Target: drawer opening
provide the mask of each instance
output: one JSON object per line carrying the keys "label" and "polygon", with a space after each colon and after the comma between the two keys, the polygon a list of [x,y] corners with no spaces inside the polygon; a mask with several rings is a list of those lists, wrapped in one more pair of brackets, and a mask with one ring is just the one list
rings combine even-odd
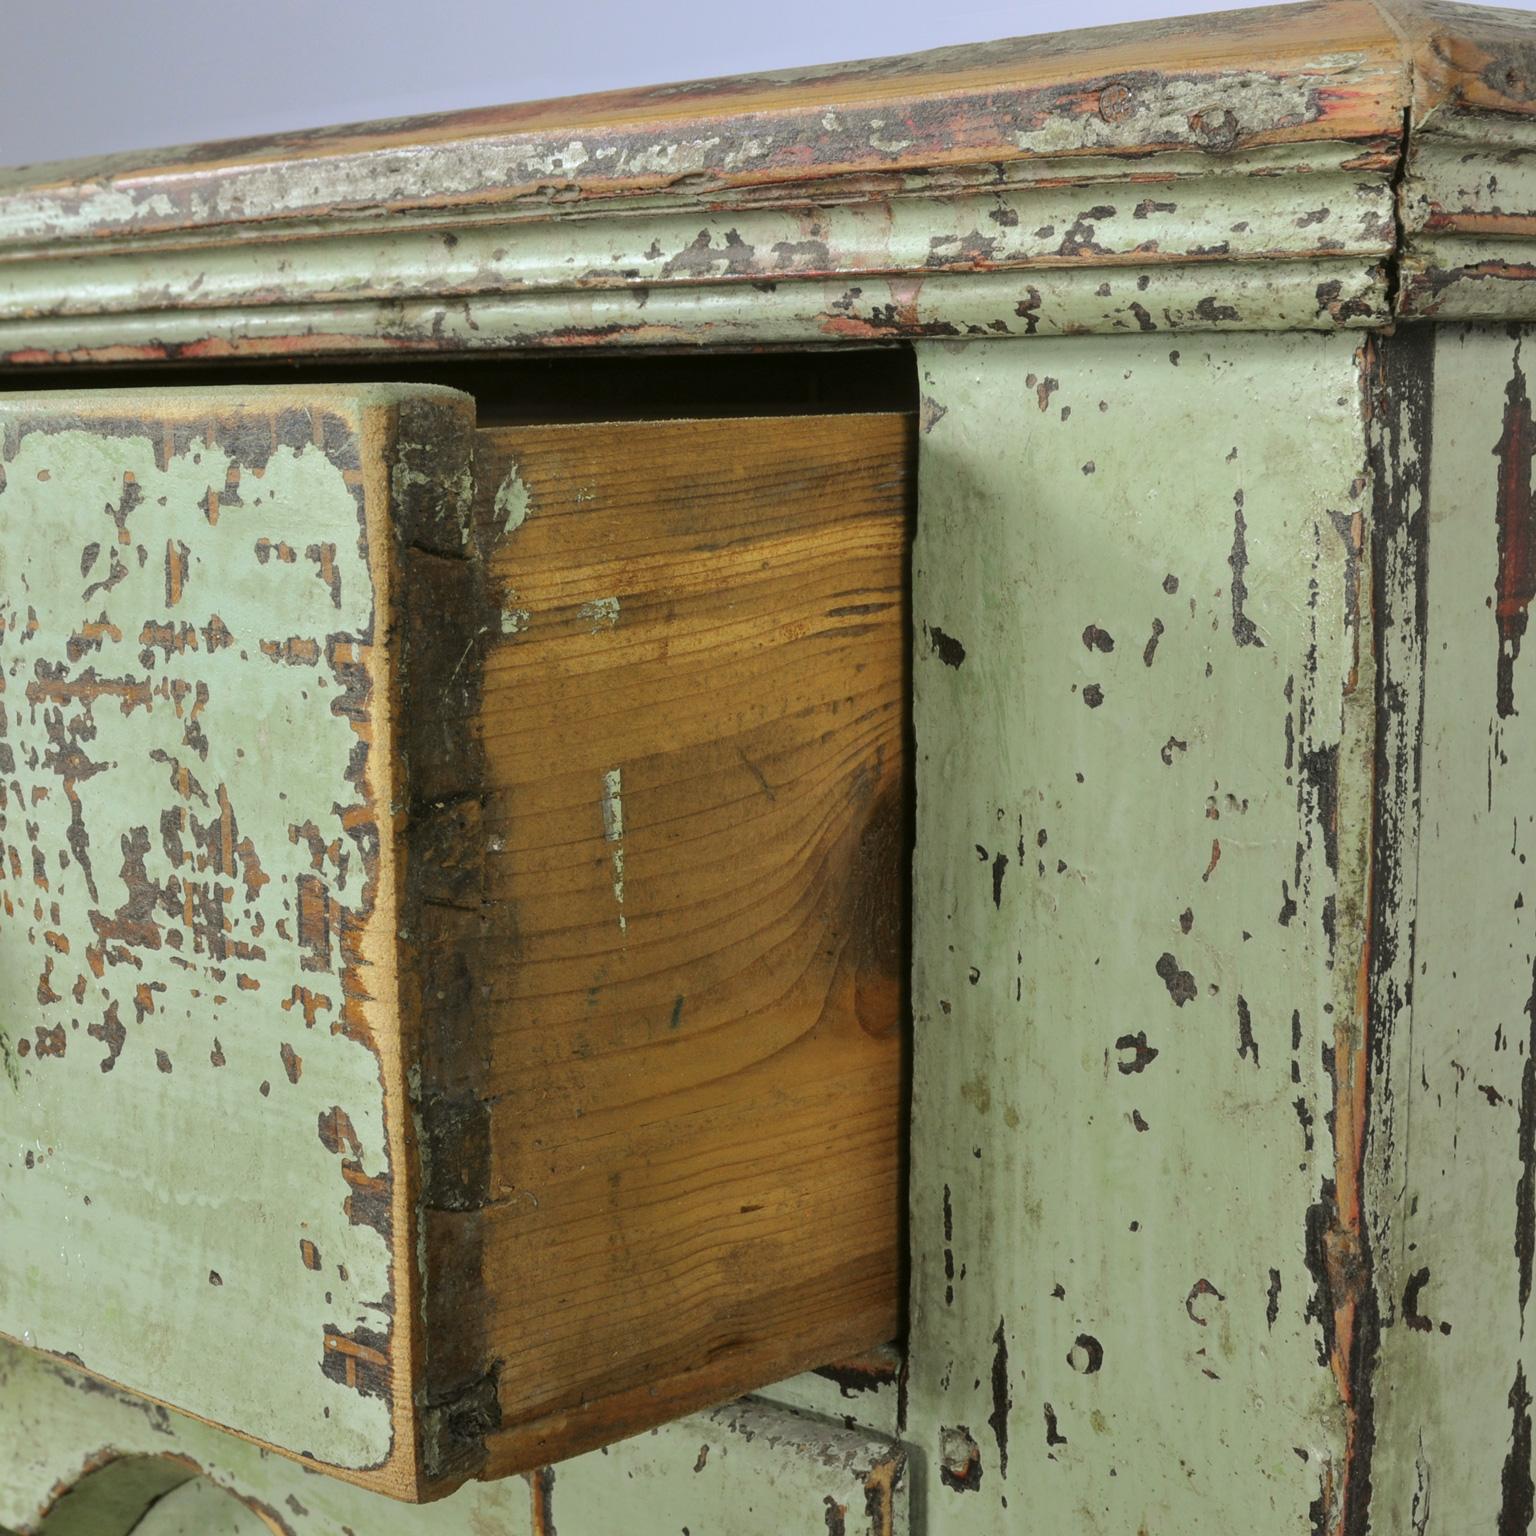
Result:
{"label": "drawer opening", "polygon": [[[43,1231],[62,1198],[73,1202],[71,1283],[34,1294],[0,1265],[1,1330],[136,1392],[404,1499],[438,1498],[467,1478],[521,1473],[816,1368],[855,1385],[891,1379],[905,1319],[910,863],[913,833],[909,574],[916,448],[910,354],[892,349],[826,370],[804,356],[750,357],[728,387],[716,358],[509,361],[474,400],[430,385],[320,381],[272,391],[241,372],[154,372],[154,390],[84,388],[6,395],[0,546],[28,621],[0,656],[19,703],[7,720],[14,792],[36,825],[5,866],[48,874],[47,929],[0,928],[0,960],[49,1045],[11,1051],[22,1123],[49,1158],[0,1173]],[[135,1301],[180,1344],[139,1356],[103,1323],[102,1289],[129,1283],[111,1256],[124,1221],[182,1277]],[[272,1395],[193,1348],[236,1299],[270,1345]],[[182,1190],[135,1180],[115,1151],[112,1113],[125,1113],[174,1160]],[[49,743],[109,730],[111,753],[53,804]],[[252,1174],[231,1185],[215,1155],[235,1128]],[[196,730],[156,699],[198,698]]]}

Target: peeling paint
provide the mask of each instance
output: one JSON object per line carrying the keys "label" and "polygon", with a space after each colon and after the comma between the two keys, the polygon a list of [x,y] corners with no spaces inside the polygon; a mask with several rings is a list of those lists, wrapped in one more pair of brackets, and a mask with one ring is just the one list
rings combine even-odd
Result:
{"label": "peeling paint", "polygon": [[622,791],[622,769],[615,768],[604,772],[601,808],[605,840],[609,843],[613,874],[613,891],[618,910],[618,924],[621,932],[627,932],[627,919],[624,910],[624,829]]}
{"label": "peeling paint", "polygon": [[[1364,1033],[1354,1014],[1363,894],[1358,711],[1373,709],[1359,628],[1359,551],[1327,509],[1352,508],[1363,494],[1365,450],[1356,349],[1343,338],[1264,335],[1181,350],[1139,335],[1002,347],[929,343],[919,349],[920,393],[943,410],[919,439],[921,512],[914,558],[916,736],[920,745],[914,954],[913,1313],[906,1433],[930,1458],[924,1517],[935,1536],[1078,1527],[1089,1509],[1092,1529],[1296,1531],[1321,1517],[1334,1532],[1356,1419],[1330,1352],[1357,1322],[1340,1240],[1327,1238],[1334,1265],[1308,1270],[1305,1234],[1345,1226],[1317,1215],[1358,1143],[1341,1107],[1353,1086],[1340,1064]],[[1017,1105],[1016,1128],[968,1131],[981,1101]],[[994,1426],[1011,1424],[1005,1478]],[[963,666],[938,642],[963,634]]]}
{"label": "peeling paint", "polygon": [[[28,1026],[8,1064],[17,1090],[0,1149],[0,1194],[9,1240],[0,1246],[0,1330],[286,1450],[358,1471],[384,1463],[394,1446],[389,1347],[401,1277],[393,1271],[393,1153],[370,1003],[384,986],[366,937],[378,897],[375,581],[369,555],[362,421],[390,392],[244,391],[238,394],[24,395],[0,399],[0,544],[7,581],[0,599],[0,959],[11,976],[32,978]],[[266,1391],[252,1395],[253,1341]]]}
{"label": "peeling paint", "polygon": [[494,494],[493,507],[495,514],[501,519],[503,533],[509,535],[516,532],[527,518],[530,510],[530,494],[517,469],[513,467],[505,476]]}

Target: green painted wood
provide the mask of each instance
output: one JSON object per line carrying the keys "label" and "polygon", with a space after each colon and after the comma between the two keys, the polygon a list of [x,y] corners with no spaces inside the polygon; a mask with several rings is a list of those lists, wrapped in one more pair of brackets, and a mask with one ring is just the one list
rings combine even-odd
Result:
{"label": "green painted wood", "polygon": [[1404,574],[1396,609],[1422,636],[1398,663],[1404,694],[1416,703],[1404,730],[1405,836],[1400,857],[1404,989],[1384,1035],[1373,1123],[1373,1172],[1380,1214],[1375,1269],[1382,1325],[1376,1404],[1371,1533],[1455,1536],[1470,1530],[1522,1535],[1533,1528],[1532,1417],[1536,1363],[1529,1340],[1536,1203],[1536,894],[1528,858],[1536,844],[1536,651],[1522,643],[1536,580],[1531,377],[1536,370],[1536,331],[1444,325],[1427,337],[1418,385],[1423,404],[1413,447],[1426,466],[1422,559]]}
{"label": "green painted wood", "polygon": [[[483,352],[585,345],[634,347],[896,341],[935,335],[1018,338],[1108,332],[1358,328],[1386,323],[1390,314],[1385,268],[1374,258],[1305,257],[1296,261],[1051,267],[1035,271],[942,272],[916,277],[811,277],[770,287],[728,282],[561,292],[494,293],[447,300],[431,295],[400,301],[287,303],[0,321],[0,361],[15,364],[186,360],[393,351]],[[295,262],[286,245],[281,260]]]}
{"label": "green painted wood", "polygon": [[398,1308],[407,1319],[416,1280],[395,1258],[407,1180],[390,1185],[405,1109],[390,1104],[393,978],[370,940],[380,891],[378,804],[394,768],[369,752],[389,705],[374,677],[385,613],[366,518],[390,515],[384,417],[407,398],[462,416],[473,404],[453,391],[345,390],[150,391],[0,397],[0,680],[5,688],[0,726],[0,962],[9,990],[0,1036],[0,1332],[256,1438],[351,1470],[382,1464],[396,1443],[389,1359]]}
{"label": "green painted wood", "polygon": [[61,285],[57,260],[14,258],[0,264],[0,318],[12,320],[177,309],[236,309],[352,301],[554,293],[579,294],[640,285],[651,291],[841,275],[849,282],[892,274],[1104,266],[1138,260],[1153,266],[1220,255],[1229,261],[1384,258],[1393,245],[1392,192],[1384,167],[1363,174],[1352,146],[1278,146],[1212,161],[1190,152],[1157,154],[1135,162],[1135,183],[1125,182],[1126,169],[1103,157],[1050,160],[974,186],[954,186],[939,201],[916,182],[881,202],[826,200],[808,208],[764,206],[721,211],[674,196],[623,209],[600,205],[578,220],[434,220],[426,228],[397,217],[381,228],[311,223],[303,241],[283,240],[284,281],[273,283],[273,244],[251,235],[233,244],[185,246],[147,238],[70,258],[68,285]]}
{"label": "green painted wood", "polygon": [[[904,1450],[889,1438],[766,1401],[748,1400],[692,1417],[534,1475],[466,1485],[441,1502],[411,1506],[307,1469],[175,1412],[153,1406],[16,1346],[0,1344],[0,1527],[27,1536],[245,1536],[248,1528],[305,1536],[610,1536],[619,1531],[670,1533],[685,1528],[697,1536],[909,1536],[910,1483]],[[265,1524],[249,1528],[247,1512]]]}
{"label": "green painted wood", "polygon": [[1044,341],[1023,349],[929,343],[919,349],[923,426],[914,594],[918,809],[914,994],[916,1039],[912,1162],[913,1312],[907,1433],[923,1453],[924,1531],[940,1535],[1333,1531],[1344,1510],[1352,1423],[1346,1342],[1353,1304],[1341,1258],[1355,1242],[1351,1181],[1358,1152],[1347,1117],[1362,1023],[1356,1001],[1364,940],[1372,698],[1369,634],[1362,630],[1361,522],[1368,500],[1359,352],[1348,338],[1271,335],[1233,339]]}
{"label": "green painted wood", "polygon": [[271,1536],[271,1526],[235,1496],[202,1479],[195,1479],[159,1500],[132,1530],[132,1536]]}

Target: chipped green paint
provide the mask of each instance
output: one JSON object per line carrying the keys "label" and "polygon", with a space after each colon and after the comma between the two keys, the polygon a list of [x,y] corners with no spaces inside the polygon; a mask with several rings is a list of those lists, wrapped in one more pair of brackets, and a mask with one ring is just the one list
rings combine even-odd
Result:
{"label": "chipped green paint", "polygon": [[[581,219],[443,221],[412,230],[394,219],[383,229],[358,232],[354,221],[308,227],[301,242],[282,231],[280,257],[269,238],[193,248],[144,240],[72,257],[62,286],[57,262],[44,256],[0,263],[0,319],[101,315],[155,309],[257,308],[298,302],[403,301],[429,295],[455,297],[760,283],[837,274],[849,282],[891,274],[1076,265],[1095,269],[1124,262],[1292,261],[1321,256],[1383,258],[1393,248],[1392,191],[1385,164],[1361,170],[1356,146],[1279,147],[1220,159],[1163,154],[1140,159],[1131,178],[1122,163],[1063,160],[1030,165],[1028,181],[990,166],[970,173],[980,185],[950,186],[941,199],[923,179],[877,199],[847,193],[795,208],[692,206],[678,196],[636,207],[587,209]],[[282,261],[282,281],[273,282],[273,259]]]}
{"label": "chipped green paint", "polygon": [[1482,319],[1529,320],[1536,312],[1536,121],[1477,113],[1437,113],[1408,146],[1400,196],[1404,230],[1398,310],[1403,315],[1447,321]]}
{"label": "chipped green paint", "polygon": [[506,350],[511,348],[684,346],[892,341],[935,336],[1008,338],[1103,332],[1324,329],[1385,324],[1391,312],[1386,267],[1375,257],[1308,256],[1292,260],[1165,262],[1129,260],[1119,265],[924,272],[859,279],[808,277],[776,284],[698,283],[438,298],[135,311],[114,315],[0,320],[0,359],[12,363],[191,360],[270,355]]}
{"label": "chipped green paint", "polygon": [[907,1434],[925,1453],[925,1517],[929,1533],[1292,1533],[1339,1515],[1351,1426],[1345,1388],[1330,1357],[1348,1303],[1324,1254],[1350,1241],[1333,1130],[1358,1029],[1355,995],[1362,949],[1370,689],[1358,556],[1365,487],[1358,347],[1347,338],[1270,335],[1235,341],[1078,340],[1014,348],[926,345],[918,351],[924,413],[914,593],[917,773],[912,1353]]}
{"label": "chipped green paint", "polygon": [[0,675],[5,689],[0,727],[0,950],[18,1091],[7,1099],[0,1161],[0,1332],[267,1442],[351,1469],[382,1463],[393,1444],[387,1362],[394,1311],[411,1280],[391,1272],[391,1171],[381,1074],[359,1006],[393,982],[373,972],[365,940],[377,893],[379,761],[369,753],[376,713],[371,670],[379,612],[364,529],[364,418],[396,394],[365,390],[4,396],[0,401]]}
{"label": "chipped green paint", "polygon": [[[0,1480],[0,1527],[25,1536],[178,1536],[218,1532],[212,1521],[227,1517],[230,1531],[245,1536],[247,1512],[284,1536],[556,1536],[613,1536],[614,1532],[688,1529],[695,1536],[910,1536],[910,1481],[905,1453],[891,1438],[775,1403],[749,1399],[691,1417],[529,1477],[470,1483],[439,1503],[411,1506],[312,1472],[187,1418],[95,1384],[68,1368],[0,1342],[0,1439],[8,1449]],[[136,1524],[151,1507],[162,1522],[186,1510],[210,1521],[208,1526]],[[71,1501],[79,1524],[65,1524]]]}
{"label": "chipped green paint", "polygon": [[1402,909],[1403,971],[1413,979],[1391,1021],[1373,1122],[1373,1178],[1381,1211],[1376,1280],[1382,1317],[1371,1533],[1450,1536],[1474,1529],[1521,1536],[1533,1528],[1532,1421],[1536,1360],[1529,1341],[1536,1204],[1536,897],[1527,860],[1536,824],[1536,649],[1521,644],[1528,604],[1536,591],[1536,508],[1532,504],[1533,409],[1527,380],[1536,372],[1536,330],[1445,326],[1425,338],[1420,414],[1408,444],[1426,470],[1421,561],[1404,573],[1396,610],[1422,637],[1398,664],[1403,693],[1413,705],[1405,727]]}

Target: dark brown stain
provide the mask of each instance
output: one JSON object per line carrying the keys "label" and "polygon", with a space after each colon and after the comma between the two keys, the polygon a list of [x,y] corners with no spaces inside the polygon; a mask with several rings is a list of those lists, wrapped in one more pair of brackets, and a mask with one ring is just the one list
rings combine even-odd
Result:
{"label": "dark brown stain", "polygon": [[341,1172],[350,1192],[343,1200],[343,1209],[351,1225],[370,1227],[388,1242],[392,1227],[391,1182],[388,1175],[368,1176],[359,1162],[344,1158]]}
{"label": "dark brown stain", "polygon": [[1259,1046],[1253,1034],[1250,1007],[1242,994],[1238,994],[1236,1002],[1239,1035],[1238,1054],[1240,1058],[1251,1057],[1254,1066],[1258,1067],[1260,1063]]}
{"label": "dark brown stain", "polygon": [[943,664],[953,669],[959,669],[966,658],[966,649],[960,641],[948,635],[936,626],[925,626],[930,640],[932,653],[938,656]]}
{"label": "dark brown stain", "polygon": [[1529,604],[1536,591],[1536,514],[1532,502],[1532,458],[1536,451],[1536,437],[1526,379],[1520,364],[1520,348],[1517,343],[1511,377],[1506,386],[1503,431],[1493,450],[1498,462],[1495,509],[1498,553],[1495,612],[1499,643],[1496,692],[1497,712],[1502,719],[1514,715],[1514,667],[1527,625]]}
{"label": "dark brown stain", "polygon": [[360,1158],[362,1154],[361,1143],[347,1114],[337,1106],[333,1106],[328,1110],[322,1111],[318,1118],[318,1133],[320,1141],[327,1151],[336,1156],[345,1148],[349,1148],[354,1158]]}
{"label": "dark brown stain", "polygon": [[1197,985],[1191,973],[1180,968],[1178,962],[1172,953],[1164,952],[1157,961],[1155,967],[1156,973],[1165,985],[1170,997],[1176,1006],[1182,1007],[1197,997]]}
{"label": "dark brown stain", "polygon": [[1532,1526],[1536,1491],[1532,1475],[1532,1402],[1521,1362],[1518,1366],[1507,1400],[1512,1416],[1510,1448],[1501,1473],[1501,1498],[1496,1536],[1528,1536]]}
{"label": "dark brown stain", "polygon": [[1518,1295],[1523,1327],[1524,1319],[1532,1289],[1533,1259],[1536,1255],[1536,975],[1533,975],[1533,990],[1526,1007],[1529,1024],[1521,1078],[1517,1136],[1518,1155],[1521,1171],[1516,1185],[1513,1242],[1518,1271]]}
{"label": "dark brown stain", "polygon": [[993,1337],[994,1350],[991,1372],[992,1411],[988,1418],[988,1423],[993,1432],[998,1454],[998,1471],[1000,1477],[1006,1478],[1008,1465],[1009,1414],[1013,1403],[1009,1384],[1008,1353],[1005,1320],[1001,1317]]}
{"label": "dark brown stain", "polygon": [[389,1340],[386,1334],[360,1326],[349,1335],[326,1324],[323,1337],[322,1371],[327,1378],[367,1396],[389,1399]]}
{"label": "dark brown stain", "polygon": [[1403,1322],[1410,1330],[1427,1333],[1433,1332],[1434,1326],[1430,1318],[1422,1314],[1419,1308],[1420,1297],[1430,1278],[1431,1272],[1429,1266],[1422,1266],[1409,1277],[1405,1287],[1402,1306]]}
{"label": "dark brown stain", "polygon": [[1211,1281],[1202,1277],[1192,1286],[1185,1300],[1186,1312],[1192,1322],[1203,1328],[1208,1326],[1209,1320],[1196,1312],[1196,1304],[1202,1297],[1211,1297],[1219,1301],[1225,1301],[1225,1297]]}
{"label": "dark brown stain", "polygon": [[[1073,1349],[1068,1355],[1067,1361],[1070,1366],[1081,1374],[1088,1375],[1096,1374],[1102,1367],[1104,1355],[1102,1343],[1095,1337],[1087,1333],[1079,1333],[1076,1337]],[[1082,1357],[1082,1364],[1077,1363],[1079,1352]]]}
{"label": "dark brown stain", "polygon": [[898,1381],[900,1370],[896,1357],[887,1359],[875,1358],[833,1362],[815,1369],[813,1373],[837,1385],[842,1396],[849,1397],[863,1393],[878,1392]]}
{"label": "dark brown stain", "polygon": [[1250,617],[1246,614],[1245,607],[1249,595],[1245,577],[1248,561],[1244,509],[1244,492],[1240,489],[1234,492],[1234,527],[1232,547],[1227,562],[1232,572],[1230,591],[1232,611],[1231,633],[1238,647],[1262,647],[1264,643]]}
{"label": "dark brown stain", "polygon": [[1148,1044],[1145,1030],[1123,1035],[1115,1041],[1115,1050],[1132,1053],[1130,1058],[1117,1063],[1119,1073],[1126,1075],[1136,1074],[1145,1070],[1160,1053]]}
{"label": "dark brown stain", "polygon": [[946,1183],[943,1187],[942,1202],[943,1232],[944,1243],[943,1258],[946,1283],[945,1300],[946,1305],[953,1305],[955,1290],[954,1284],[956,1271],[953,1247],[953,1233],[954,1225],[951,1187]]}
{"label": "dark brown stain", "polygon": [[502,1427],[499,1385],[500,1368],[498,1364],[477,1377],[458,1381],[449,1395],[428,1397],[421,1405],[424,1478],[432,1484],[454,1484],[471,1475],[484,1460],[486,1439]]}

